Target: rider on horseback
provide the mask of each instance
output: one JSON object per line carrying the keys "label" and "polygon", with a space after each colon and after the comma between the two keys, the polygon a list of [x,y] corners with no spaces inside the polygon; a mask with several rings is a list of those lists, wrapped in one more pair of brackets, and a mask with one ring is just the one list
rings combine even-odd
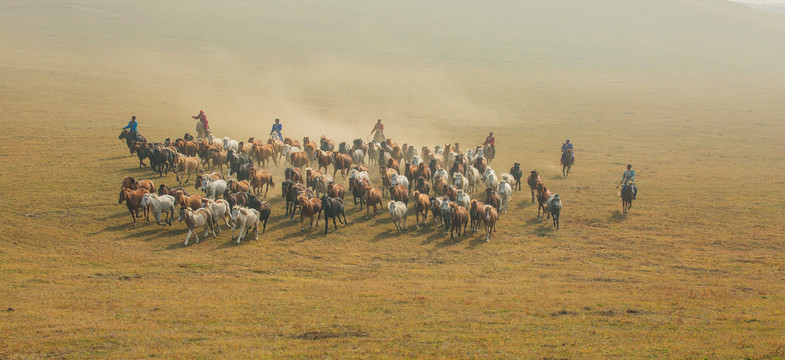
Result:
{"label": "rider on horseback", "polygon": [[384,141],[384,126],[381,122],[381,119],[378,119],[372,130],[369,134],[374,134],[378,129],[380,136],[381,134],[380,139],[376,139],[376,136],[374,136],[374,140],[379,141]]}
{"label": "rider on horseback", "polygon": [[625,185],[622,188],[622,193],[626,188],[627,186],[631,186],[633,193],[633,200],[637,199],[636,198],[637,192],[637,188],[635,184],[636,173],[635,170],[632,170],[632,166],[628,164],[627,169],[623,174],[622,179],[617,187],[617,188],[623,184]]}
{"label": "rider on horseback", "polygon": [[203,110],[200,110],[199,114],[191,117],[200,121],[201,126],[204,131],[204,137],[206,138],[210,132],[210,129],[208,125],[208,122]]}
{"label": "rider on horseback", "polygon": [[129,129],[130,134],[131,134],[136,141],[141,141],[141,134],[138,133],[137,128],[138,124],[136,121],[136,117],[132,115],[131,119],[128,124],[124,127],[121,129]]}
{"label": "rider on horseback", "polygon": [[491,157],[495,157],[495,137],[494,137],[492,132],[491,131],[483,144],[483,146],[490,145],[492,154],[493,156]]}
{"label": "rider on horseback", "polygon": [[564,152],[569,152],[571,156],[571,164],[574,164],[575,158],[574,152],[573,149],[573,145],[574,144],[570,143],[570,139],[566,139],[566,142],[562,145],[561,149],[562,153],[562,157],[564,157]]}
{"label": "rider on horseback", "polygon": [[273,124],[272,129],[270,133],[271,136],[276,134],[280,141],[283,141],[282,134],[281,135],[282,128],[282,124],[280,124],[280,120],[279,119],[275,119],[275,123]]}

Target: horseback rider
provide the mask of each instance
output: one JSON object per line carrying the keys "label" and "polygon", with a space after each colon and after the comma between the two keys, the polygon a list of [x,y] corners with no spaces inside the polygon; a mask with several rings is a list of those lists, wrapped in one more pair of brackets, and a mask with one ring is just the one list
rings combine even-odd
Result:
{"label": "horseback rider", "polygon": [[493,132],[490,132],[488,136],[483,144],[483,146],[490,145],[493,157],[495,157],[495,137],[493,136]]}
{"label": "horseback rider", "polygon": [[372,130],[369,134],[369,135],[374,133],[374,132],[378,130],[380,131],[383,136],[384,134],[384,126],[381,121],[381,119],[378,119]]}
{"label": "horseback rider", "polygon": [[136,141],[140,141],[142,136],[138,133],[137,128],[138,124],[136,121],[136,117],[132,115],[131,119],[128,124],[124,127],[121,129],[128,129],[130,133]]}
{"label": "horseback rider", "polygon": [[208,122],[203,110],[200,110],[199,114],[195,116],[192,116],[192,118],[199,120],[204,130],[204,134],[206,138],[209,133],[210,133],[210,129],[208,125]]}
{"label": "horseback rider", "polygon": [[281,135],[282,128],[282,124],[280,124],[280,120],[276,118],[275,122],[272,126],[272,131],[271,129],[270,135],[277,135],[280,141],[283,141],[282,134]]}
{"label": "horseback rider", "polygon": [[570,139],[566,139],[566,142],[562,144],[561,151],[562,151],[562,155],[563,157],[565,152],[570,152],[571,156],[571,164],[574,164],[575,158],[575,157],[573,149],[573,145],[570,141]]}
{"label": "horseback rider", "polygon": [[632,170],[632,165],[628,164],[627,169],[623,174],[622,179],[617,187],[618,188],[623,184],[625,185],[622,189],[623,192],[627,185],[632,187],[633,195],[633,200],[637,199],[636,198],[637,192],[637,188],[635,184],[636,173],[635,170]]}

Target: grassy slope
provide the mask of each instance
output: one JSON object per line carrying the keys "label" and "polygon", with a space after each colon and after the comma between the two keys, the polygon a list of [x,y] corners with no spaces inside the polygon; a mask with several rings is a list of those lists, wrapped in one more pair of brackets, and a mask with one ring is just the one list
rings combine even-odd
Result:
{"label": "grassy slope", "polygon": [[[530,42],[538,58],[519,57],[527,43],[504,46],[505,28],[488,28],[489,45],[471,41],[471,30],[449,37],[452,22],[435,23],[437,10],[421,12],[420,30],[435,33],[418,44],[403,32],[399,51],[368,39],[342,44],[343,20],[308,23],[326,35],[326,50],[307,42],[310,26],[292,26],[309,14],[317,19],[321,9],[305,12],[302,3],[279,10],[275,26],[292,30],[294,49],[266,32],[258,33],[282,55],[238,35],[233,45],[204,34],[186,36],[187,19],[161,30],[153,18],[131,31],[109,20],[147,19],[143,3],[120,16],[90,15],[96,9],[43,7],[32,17],[54,25],[26,28],[7,15],[3,36],[14,44],[1,65],[0,173],[7,212],[0,241],[0,307],[16,310],[0,314],[0,356],[13,358],[74,357],[356,356],[517,357],[783,357],[783,216],[782,145],[781,73],[772,59],[762,67],[747,66],[746,57],[782,50],[733,41],[728,47],[757,48],[731,60],[702,63],[699,49],[679,59],[663,55],[661,67],[633,66],[652,54],[631,55],[602,48],[581,58],[580,41],[560,35]],[[486,245],[475,235],[450,243],[433,228],[396,235],[385,213],[369,220],[349,206],[350,225],[324,237],[316,230],[301,235],[295,223],[281,219],[282,204],[271,195],[275,216],[261,240],[233,246],[226,233],[189,248],[182,248],[183,225],[163,229],[147,222],[133,229],[124,207],[114,207],[119,180],[128,174],[170,184],[175,177],[158,178],[138,169],[115,135],[129,112],[141,117],[145,136],[158,139],[177,136],[193,127],[183,111],[169,104],[189,109],[207,107],[217,131],[238,138],[263,135],[270,118],[285,114],[289,133],[297,136],[326,134],[342,140],[361,135],[371,119],[382,115],[396,140],[420,145],[459,141],[465,146],[481,140],[490,125],[499,136],[498,170],[506,170],[514,160],[541,171],[547,184],[565,199],[561,231],[536,217],[527,193],[515,193],[511,214],[502,217],[496,239]],[[633,162],[640,175],[640,198],[629,215],[621,216],[614,186],[626,162]],[[664,2],[662,13],[690,9],[685,18],[716,30],[716,16],[728,8],[700,2]],[[578,146],[578,164],[569,180],[559,177],[554,151],[566,135]],[[241,19],[255,25],[253,10],[245,13],[216,12],[215,21]],[[684,46],[661,45],[677,53],[709,37],[690,34]],[[744,14],[768,31],[769,16]],[[205,8],[172,8],[188,19]],[[575,60],[549,63],[548,48],[554,58]],[[122,45],[109,40],[124,33]],[[18,4],[17,15],[31,10]],[[109,3],[110,10],[128,6]],[[457,8],[456,18],[469,10]]]}

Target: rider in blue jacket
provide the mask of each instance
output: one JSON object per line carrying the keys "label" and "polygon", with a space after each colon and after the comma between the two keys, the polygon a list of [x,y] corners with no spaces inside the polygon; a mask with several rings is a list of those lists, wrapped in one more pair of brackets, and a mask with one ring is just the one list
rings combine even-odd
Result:
{"label": "rider in blue jacket", "polygon": [[272,129],[270,133],[270,135],[277,135],[280,141],[283,141],[282,134],[281,135],[282,128],[282,124],[280,124],[280,120],[279,119],[275,119],[275,124],[272,125]]}
{"label": "rider in blue jacket", "polygon": [[139,135],[137,131],[137,127],[138,123],[136,121],[136,117],[132,115],[131,119],[128,124],[124,127],[121,129],[128,129],[132,136],[133,135],[135,139],[139,140],[140,139]]}

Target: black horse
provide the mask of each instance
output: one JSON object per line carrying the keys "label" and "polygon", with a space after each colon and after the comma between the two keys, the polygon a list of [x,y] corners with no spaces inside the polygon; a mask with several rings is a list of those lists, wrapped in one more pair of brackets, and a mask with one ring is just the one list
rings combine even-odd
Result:
{"label": "black horse", "polygon": [[[321,199],[322,205],[322,209],[324,213],[325,229],[325,234],[327,234],[329,226],[328,218],[332,218],[335,229],[337,231],[336,217],[340,223],[344,224],[348,224],[348,223],[345,217],[345,212],[343,200],[339,198],[328,198],[327,195],[323,195]],[[341,214],[343,217],[343,221],[341,221]]]}
{"label": "black horse", "polygon": [[562,152],[561,160],[560,161],[563,167],[563,176],[568,176],[572,165],[574,164],[574,159],[572,155],[574,153],[570,150]]}
{"label": "black horse", "polygon": [[255,195],[249,194],[247,196],[246,206],[253,209],[257,210],[260,214],[259,221],[264,221],[263,228],[263,234],[265,230],[267,222],[271,214],[271,207],[269,203],[259,200]]}
{"label": "black horse", "polygon": [[520,167],[520,163],[515,162],[512,168],[510,169],[510,173],[514,178],[515,179],[515,183],[512,187],[514,191],[521,191],[521,180],[523,173]]}
{"label": "black horse", "polygon": [[627,210],[631,208],[634,197],[636,190],[634,184],[626,184],[622,186],[620,195],[622,200],[623,213],[626,214]]}

